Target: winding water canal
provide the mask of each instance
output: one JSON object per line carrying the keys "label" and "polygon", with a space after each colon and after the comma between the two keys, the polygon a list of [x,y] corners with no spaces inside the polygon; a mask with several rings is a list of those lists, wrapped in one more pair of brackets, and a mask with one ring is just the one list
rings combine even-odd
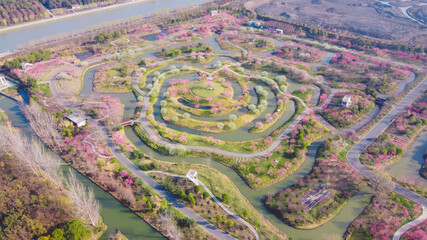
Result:
{"label": "winding water canal", "polygon": [[[100,240],[105,240],[109,239],[109,236],[114,233],[117,228],[126,236],[130,239],[165,239],[162,235],[155,230],[143,220],[135,214],[113,197],[88,179],[82,175],[76,172],[79,180],[87,187],[93,188],[96,199],[100,202],[101,208],[101,215],[105,224],[109,227]],[[23,133],[29,137],[37,137],[31,128],[28,122],[22,112],[18,103],[10,99],[2,97],[4,98],[0,98],[0,107],[3,109],[10,119],[14,127],[20,128]],[[64,165],[64,171],[67,172],[69,167]]]}
{"label": "winding water canal", "polygon": [[[208,158],[195,158],[173,157],[162,155],[149,147],[136,136],[130,127],[126,127],[125,130],[127,136],[141,151],[157,160],[172,162],[179,162],[205,164],[218,170],[230,178],[239,190],[261,214],[262,214],[274,225],[280,230],[297,240],[304,240],[315,239],[325,234],[333,234],[342,236],[351,223],[363,210],[367,206],[372,195],[366,188],[350,200],[337,215],[329,222],[315,229],[309,230],[300,230],[292,228],[284,223],[266,209],[262,201],[266,197],[292,185],[300,178],[310,173],[314,163],[316,154],[318,148],[322,143],[322,139],[310,145],[306,159],[299,169],[293,174],[287,178],[264,189],[256,191],[248,187],[248,186],[234,170]],[[241,141],[242,137],[254,139],[269,135],[270,129],[258,134],[254,134],[248,133],[246,128],[246,131],[226,133],[213,135],[219,139],[231,141]],[[120,98],[125,107],[124,119],[129,119],[134,114],[136,99],[133,93],[124,93],[122,94],[107,94],[109,95]],[[87,71],[84,78],[84,85],[80,95],[87,95],[94,94],[93,89],[93,77],[97,67],[93,67]],[[272,131],[281,125],[287,122],[295,111],[294,106],[290,100],[286,111],[280,121],[273,126]],[[173,125],[169,126],[178,130],[193,133],[190,129]],[[301,85],[291,82],[288,91],[292,91],[299,88]],[[273,104],[268,106],[266,111],[275,109],[275,105]],[[155,120],[167,123],[159,115]],[[162,86],[168,86],[167,82],[171,80],[167,78]],[[197,76],[189,74],[193,79]],[[153,55],[150,51],[147,56]],[[170,65],[163,68],[169,69]],[[181,64],[173,64],[179,67]],[[202,134],[196,131],[195,134]],[[212,62],[217,62],[215,58]],[[207,41],[212,40],[210,37]],[[206,135],[210,133],[202,133]],[[213,48],[216,51],[220,50]],[[159,103],[159,100],[154,106]]]}
{"label": "winding water canal", "polygon": [[[128,237],[131,239],[164,239],[162,235],[155,230],[121,203],[81,174],[77,174],[78,178],[85,186],[93,189],[96,199],[100,202],[101,208],[101,215],[105,224],[108,225],[108,228],[101,238],[103,240],[109,239],[109,236],[114,233],[117,228]],[[18,103],[10,99],[4,97],[0,99],[0,106],[10,118],[13,126],[21,129],[22,132],[29,137],[36,137],[24,115],[21,111]],[[66,172],[69,167],[65,167]]]}

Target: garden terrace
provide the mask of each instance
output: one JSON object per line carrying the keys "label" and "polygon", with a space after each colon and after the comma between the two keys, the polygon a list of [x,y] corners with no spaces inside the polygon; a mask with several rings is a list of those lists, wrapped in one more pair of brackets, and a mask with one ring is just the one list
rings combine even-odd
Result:
{"label": "garden terrace", "polygon": [[[346,237],[351,240],[372,238],[373,239],[391,239],[393,236],[395,231],[405,224],[417,218],[422,212],[421,206],[395,193],[388,193],[380,192],[374,196],[370,204],[358,218],[351,224],[346,233]],[[407,237],[413,236],[409,232],[406,236]],[[410,238],[402,238],[405,239],[412,239]]]}
{"label": "garden terrace", "polygon": [[407,113],[403,113],[394,120],[389,127],[385,130],[383,134],[372,143],[368,147],[361,156],[360,160],[365,165],[369,167],[374,167],[380,169],[382,169],[395,163],[400,160],[403,154],[407,150],[409,146],[419,134],[421,132],[425,130],[427,124],[427,120],[423,116],[427,102],[427,94],[424,93],[420,98],[407,107]]}
{"label": "garden terrace", "polygon": [[[344,161],[338,160],[337,156],[332,153],[332,147],[336,152],[343,143],[341,139],[335,141],[329,140],[318,150],[320,154],[316,159],[315,164],[310,174],[301,179],[294,185],[288,188],[268,197],[265,201],[267,208],[278,217],[288,224],[295,228],[306,229],[315,228],[325,223],[334,217],[343,207],[350,198],[366,185],[360,175]],[[305,193],[320,184],[327,184],[329,193],[326,197],[322,198],[317,204],[307,211],[299,200]]]}
{"label": "garden terrace", "polygon": [[131,85],[131,75],[135,68],[133,64],[123,63],[110,63],[98,67],[95,73],[93,82],[94,86],[94,92],[129,92],[132,90]]}
{"label": "garden terrace", "polygon": [[[241,239],[255,239],[255,238],[248,228],[238,220],[234,218],[223,210],[218,204],[213,201],[209,195],[201,186],[197,186],[185,178],[177,177],[173,177],[160,173],[149,173],[155,181],[162,185],[167,190],[173,194],[182,201],[189,207],[204,218],[212,223],[224,231],[229,231],[232,236]],[[231,200],[227,194],[225,199],[221,199],[223,203],[230,204]]]}
{"label": "garden terrace", "polygon": [[[350,93],[346,92],[339,92],[334,95],[329,104],[323,105],[321,110],[317,111],[321,116],[333,126],[337,128],[343,128],[351,126],[369,114],[374,108],[374,104],[370,97],[366,93],[356,90]],[[349,97],[347,96],[351,97],[351,102],[348,107],[342,104],[344,97]]]}
{"label": "garden terrace", "polygon": [[327,80],[332,81],[333,86],[347,87],[346,82],[354,85],[358,84],[362,87],[367,87],[384,94],[390,94],[396,91],[400,80],[404,80],[410,76],[410,72],[408,67],[403,67],[375,60],[365,60],[358,56],[346,52],[342,52],[331,59],[330,64],[331,65],[319,67],[318,75],[323,75]]}

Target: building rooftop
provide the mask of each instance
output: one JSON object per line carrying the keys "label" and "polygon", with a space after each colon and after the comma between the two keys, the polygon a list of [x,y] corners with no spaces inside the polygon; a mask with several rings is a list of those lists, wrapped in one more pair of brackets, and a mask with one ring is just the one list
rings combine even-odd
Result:
{"label": "building rooftop", "polygon": [[78,126],[82,125],[83,123],[83,126],[86,122],[86,119],[80,116],[74,115],[76,114],[72,114],[66,117],[66,118]]}
{"label": "building rooftop", "polygon": [[346,102],[350,101],[351,100],[351,96],[347,95],[346,94],[343,98],[343,101]]}

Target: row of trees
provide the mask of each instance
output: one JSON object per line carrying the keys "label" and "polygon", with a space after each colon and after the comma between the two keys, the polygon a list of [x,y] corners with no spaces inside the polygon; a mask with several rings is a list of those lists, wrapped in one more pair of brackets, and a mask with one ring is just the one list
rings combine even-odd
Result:
{"label": "row of trees", "polygon": [[[14,189],[22,190],[10,192],[10,196],[14,203],[19,197],[20,201],[16,206],[9,205],[10,211],[5,211],[0,209],[2,219],[10,219],[5,222],[0,221],[1,227],[4,231],[0,235],[9,239],[30,239],[38,235],[46,234],[47,229],[57,228],[51,234],[59,239],[85,239],[92,235],[92,230],[86,228],[81,220],[72,218],[77,216],[94,227],[100,222],[99,206],[91,190],[85,188],[77,179],[74,173],[70,172],[66,187],[69,191],[64,191],[62,184],[63,180],[61,172],[61,160],[55,155],[49,151],[35,138],[28,138],[21,133],[14,131],[9,125],[0,125],[0,148],[2,171],[1,176],[14,175],[10,179],[15,179],[11,182],[5,178],[8,182],[0,185],[8,189],[12,189],[9,185],[15,185]],[[17,219],[25,219],[27,215],[31,221],[25,221],[21,224],[13,224]],[[70,208],[68,201],[62,201],[67,196],[74,207]],[[65,222],[65,229],[54,227],[64,225]],[[19,226],[23,229],[18,230]]]}
{"label": "row of trees", "polygon": [[38,19],[43,17],[46,9],[42,5],[39,1],[35,0],[16,0],[12,1],[8,0],[0,0],[0,26],[6,26],[21,23]]}
{"label": "row of trees", "polygon": [[4,67],[5,65],[8,69],[21,68],[22,61],[23,62],[34,63],[36,62],[49,60],[52,54],[52,51],[40,49],[36,51],[31,51],[28,55],[24,57],[22,56],[18,56],[12,59],[5,62]]}
{"label": "row of trees", "polygon": [[74,4],[85,5],[93,3],[107,2],[111,2],[111,0],[39,0],[45,7],[49,9],[60,8],[69,8]]}
{"label": "row of trees", "polygon": [[[267,26],[283,26],[287,33],[305,33],[306,35],[315,39],[324,40],[325,38],[330,39],[336,39],[337,41],[349,43],[351,47],[359,50],[363,48],[366,49],[376,48],[394,50],[408,52],[422,53],[426,52],[427,48],[422,46],[416,45],[411,46],[406,43],[397,44],[389,42],[376,40],[372,39],[353,36],[349,36],[339,35],[334,32],[330,32],[322,28],[318,28],[305,24],[301,24],[287,21],[287,20],[277,18],[261,14],[257,14],[257,19],[265,21]],[[287,25],[280,24],[282,23]]]}

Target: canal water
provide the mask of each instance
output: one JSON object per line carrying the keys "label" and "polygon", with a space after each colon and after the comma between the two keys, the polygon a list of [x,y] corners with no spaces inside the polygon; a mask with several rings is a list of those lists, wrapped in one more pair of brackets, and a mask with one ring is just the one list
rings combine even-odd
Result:
{"label": "canal water", "polygon": [[[117,228],[126,236],[130,239],[164,239],[164,237],[144,221],[113,197],[82,175],[76,172],[78,178],[85,186],[93,189],[96,198],[99,202],[101,206],[101,210],[100,213],[104,222],[108,227],[108,228],[101,238],[103,240],[109,239],[109,236],[114,233]],[[3,109],[10,119],[14,127],[20,128],[23,133],[29,137],[36,136],[28,122],[20,109],[20,107],[15,101],[4,97],[0,99],[0,108]]]}
{"label": "canal water", "polygon": [[[318,239],[325,234],[334,234],[342,236],[348,226],[363,210],[369,202],[371,194],[367,191],[363,191],[349,201],[335,218],[324,225],[312,230],[297,230],[285,224],[268,211],[261,201],[266,197],[292,185],[300,178],[310,173],[314,163],[316,152],[322,141],[317,141],[311,145],[306,159],[300,168],[289,177],[264,189],[257,191],[250,189],[234,170],[210,159],[171,157],[162,155],[145,145],[133,132],[131,128],[126,127],[125,132],[131,141],[146,154],[162,161],[196,163],[208,165],[220,171],[231,179],[242,194],[250,201],[252,205],[279,229],[295,239]],[[19,44],[23,44],[33,40],[64,33],[69,33],[91,26],[115,20],[137,16],[146,16],[150,13],[166,8],[174,8],[202,2],[201,0],[184,0],[180,1],[164,0],[156,0],[117,8],[75,18],[69,18],[34,26],[30,28],[24,28],[0,34],[1,47],[0,51],[16,49]],[[101,214],[109,228],[101,239],[106,239],[117,228],[131,239],[159,239],[163,237],[115,199],[84,177],[79,175],[81,181],[95,190],[95,194],[102,207]],[[16,103],[11,100],[3,98],[0,102],[0,107],[5,110],[13,122],[14,126],[19,127],[30,135],[32,131]],[[131,92],[124,94],[108,94],[120,98],[125,107],[124,118],[130,118],[135,108],[136,98]],[[94,68],[86,72],[85,85],[80,95],[92,94]],[[287,121],[295,110],[291,100],[286,110],[285,116],[276,124],[280,125]],[[218,135],[220,139],[237,141],[241,138],[240,134]],[[214,38],[209,38],[206,43],[214,47],[215,52],[227,52],[220,49]],[[291,82],[288,91],[298,89],[301,85]],[[256,137],[261,138],[271,130],[269,129]],[[246,133],[245,137],[257,138]],[[275,124],[271,129],[278,128]],[[272,104],[269,109],[273,108]]]}
{"label": "canal water", "polygon": [[[298,179],[309,174],[313,166],[318,147],[322,144],[322,139],[310,145],[306,159],[299,169],[293,174],[287,178],[264,189],[256,191],[248,187],[248,186],[234,170],[208,158],[196,158],[172,157],[163,155],[153,150],[140,140],[134,133],[130,127],[126,127],[125,132],[127,136],[138,149],[157,160],[172,162],[179,162],[205,164],[218,170],[230,178],[239,190],[261,214],[280,230],[297,240],[316,239],[320,236],[327,234],[333,234],[341,236],[345,233],[346,229],[351,223],[363,210],[369,203],[372,194],[366,188],[350,200],[337,215],[329,222],[315,229],[309,230],[299,230],[288,226],[267,210],[262,201],[266,197],[290,186],[297,182]],[[216,138],[231,141],[240,141],[247,138],[253,139],[260,138],[268,134],[269,129],[257,135],[248,133],[246,129],[246,131],[218,134]],[[123,94],[107,94],[118,97],[125,103],[125,116],[131,114],[135,106],[130,102],[135,101],[135,96],[131,93]],[[84,80],[84,84],[81,95],[88,95],[93,94],[93,77],[96,67],[87,71]],[[293,102],[289,101],[286,112],[274,129],[285,123],[291,117],[295,110]],[[175,125],[171,125],[172,128],[182,131],[193,133],[191,129],[180,127]],[[295,83],[290,81],[289,92],[299,88],[301,85]],[[165,122],[158,115],[156,121]],[[168,77],[162,87],[168,86]],[[270,104],[268,109],[272,110],[276,107]],[[153,105],[159,107],[159,100]],[[163,69],[169,69],[171,66],[167,66]],[[194,132],[197,135],[202,133]],[[179,67],[179,63],[174,65]],[[181,78],[177,75],[176,78]]]}
{"label": "canal water", "polygon": [[427,149],[427,132],[423,132],[414,142],[410,147],[401,160],[397,163],[391,166],[387,172],[393,176],[399,179],[408,179],[415,182],[423,188],[427,188],[427,180],[420,176],[419,171],[424,162],[424,154]]}

